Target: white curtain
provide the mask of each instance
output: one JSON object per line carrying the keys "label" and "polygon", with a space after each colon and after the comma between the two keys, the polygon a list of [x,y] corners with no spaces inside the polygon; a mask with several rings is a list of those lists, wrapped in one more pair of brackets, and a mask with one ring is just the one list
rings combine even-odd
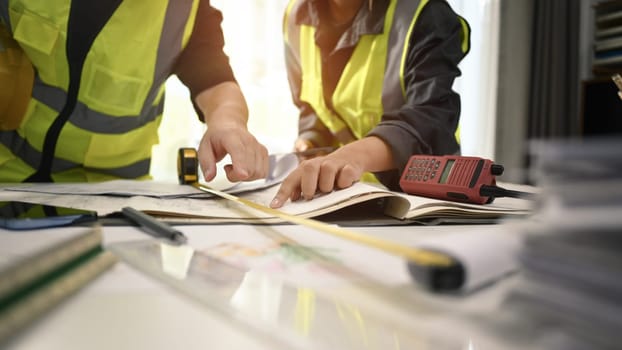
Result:
{"label": "white curtain", "polygon": [[465,18],[471,26],[471,50],[460,65],[462,76],[456,82],[453,88],[461,94],[462,109],[460,126],[462,154],[490,158],[494,157],[495,132],[498,68],[499,12],[500,0],[448,0],[454,10]]}
{"label": "white curtain", "polygon": [[211,0],[212,5],[223,12],[223,27],[226,43],[225,50],[230,58],[233,69],[248,102],[250,112],[249,127],[258,139],[266,145],[271,152],[284,152],[291,151],[297,134],[297,110],[292,102],[285,68],[282,29],[283,13],[290,0],[249,0],[245,1]]}

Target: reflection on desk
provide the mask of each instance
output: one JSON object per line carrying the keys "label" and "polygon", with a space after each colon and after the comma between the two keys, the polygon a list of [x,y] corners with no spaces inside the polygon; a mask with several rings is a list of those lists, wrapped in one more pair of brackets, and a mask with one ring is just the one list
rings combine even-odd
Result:
{"label": "reflection on desk", "polygon": [[[192,349],[205,347],[259,349],[323,348],[420,349],[466,348],[469,344],[490,345],[483,333],[462,319],[471,313],[489,313],[495,310],[511,279],[505,280],[467,295],[432,295],[413,284],[403,260],[375,250],[337,239],[312,230],[290,225],[266,226],[231,225],[179,226],[188,237],[193,249],[162,249],[158,241],[151,240],[134,227],[104,227],[105,245],[111,248],[118,244],[143,244],[160,249],[153,259],[171,280],[187,279],[189,275],[198,276],[192,267],[202,264],[212,267],[218,264],[231,273],[216,275],[226,286],[215,290],[212,281],[198,281],[197,295],[187,298],[189,293],[170,283],[160,283],[161,278],[153,279],[124,263],[119,264],[101,278],[18,336],[7,347],[11,349],[97,348],[148,348],[153,349],[176,348]],[[377,227],[356,229],[414,246],[422,238],[476,229],[505,232],[501,225],[477,226],[409,227]],[[308,250],[286,244],[292,239]],[[162,261],[177,261],[163,270]]]}

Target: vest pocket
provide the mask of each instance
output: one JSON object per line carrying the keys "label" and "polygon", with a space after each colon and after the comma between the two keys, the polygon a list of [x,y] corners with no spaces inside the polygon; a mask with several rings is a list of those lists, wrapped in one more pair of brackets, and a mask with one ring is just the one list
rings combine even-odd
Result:
{"label": "vest pocket", "polygon": [[25,10],[21,15],[20,18],[15,27],[13,35],[16,40],[26,45],[35,49],[44,54],[50,55],[55,47],[58,38],[59,30],[55,25],[55,24],[35,14]]}
{"label": "vest pocket", "polygon": [[146,80],[118,73],[111,70],[101,65],[93,64],[86,75],[87,81],[83,80],[83,91],[82,100],[88,104],[90,108],[102,113],[117,116],[134,116],[140,114],[142,108],[149,91],[150,83]]}
{"label": "vest pocket", "polygon": [[11,8],[11,17],[15,19],[15,23],[13,31],[13,37],[22,47],[36,69],[41,79],[48,84],[61,87],[62,83],[58,78],[63,70],[56,65],[62,60],[60,56],[65,57],[64,50],[58,50],[59,47],[64,49],[64,44],[63,35],[60,28],[53,22],[27,10],[22,10],[20,13]]}

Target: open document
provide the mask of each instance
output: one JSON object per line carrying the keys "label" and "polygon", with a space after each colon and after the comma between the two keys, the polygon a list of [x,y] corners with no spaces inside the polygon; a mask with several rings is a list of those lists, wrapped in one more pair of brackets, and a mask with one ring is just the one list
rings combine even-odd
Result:
{"label": "open document", "polygon": [[[210,197],[201,197],[202,193],[190,186],[174,184],[163,184],[146,181],[122,181],[107,183],[59,184],[37,184],[6,187],[0,193],[0,200],[8,198],[18,198],[24,202],[60,205],[73,208],[96,210],[101,217],[118,211],[126,205],[155,215],[171,218],[194,220],[205,223],[280,223],[284,220],[258,210],[224,199]],[[465,220],[492,220],[510,216],[524,216],[530,214],[530,202],[522,199],[500,198],[491,204],[481,205],[452,202],[394,192],[367,183],[357,183],[348,188],[317,196],[311,201],[304,200],[286,203],[280,210],[289,214],[307,218],[316,217],[349,208],[354,210],[363,220],[373,215],[383,215],[401,222],[435,220],[442,218],[451,218]],[[241,193],[240,197],[267,207],[278,190],[278,185]],[[115,192],[111,193],[103,190],[115,187]]]}

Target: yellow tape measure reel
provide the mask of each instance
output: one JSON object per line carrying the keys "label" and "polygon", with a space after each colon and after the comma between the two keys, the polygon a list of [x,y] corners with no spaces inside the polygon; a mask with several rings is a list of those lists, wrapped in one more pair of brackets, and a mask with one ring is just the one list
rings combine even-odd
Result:
{"label": "yellow tape measure reel", "polygon": [[193,148],[180,148],[178,154],[177,166],[178,172],[179,184],[190,184],[198,182],[198,160],[197,151]]}

